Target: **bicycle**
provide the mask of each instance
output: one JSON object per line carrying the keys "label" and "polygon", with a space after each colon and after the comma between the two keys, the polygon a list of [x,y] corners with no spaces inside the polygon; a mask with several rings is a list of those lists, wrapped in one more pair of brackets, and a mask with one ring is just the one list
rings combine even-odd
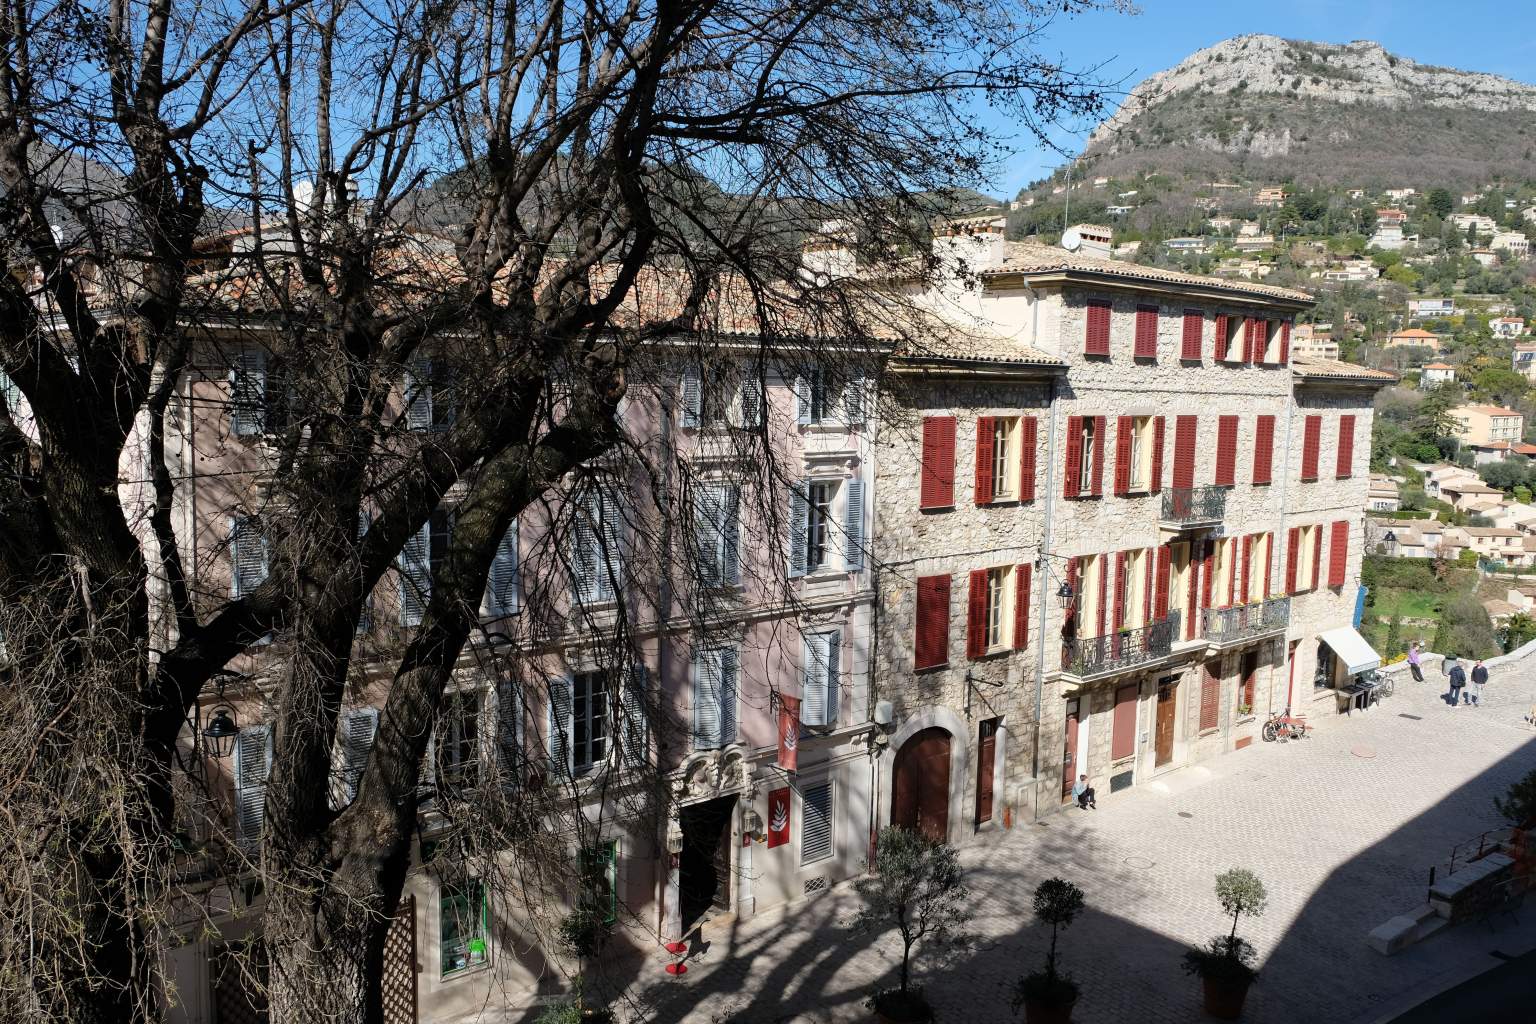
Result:
{"label": "bicycle", "polygon": [[1262,739],[1267,742],[1284,741],[1305,738],[1308,730],[1305,716],[1292,716],[1288,707],[1283,712],[1271,716],[1261,728]]}

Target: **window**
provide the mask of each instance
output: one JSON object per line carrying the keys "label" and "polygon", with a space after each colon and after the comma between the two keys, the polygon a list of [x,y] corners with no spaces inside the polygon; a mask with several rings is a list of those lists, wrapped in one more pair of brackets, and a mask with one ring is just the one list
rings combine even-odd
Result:
{"label": "window", "polygon": [[956,419],[951,416],[939,417],[924,417],[923,424],[920,493],[920,509],[948,508],[953,506]]}
{"label": "window", "polygon": [[485,605],[489,614],[494,617],[499,617],[514,614],[519,610],[519,528],[517,520],[513,520],[504,534],[488,571]]}
{"label": "window", "polygon": [[605,760],[608,746],[608,729],[609,673],[595,671],[579,674],[573,679],[570,733],[571,762],[575,773],[585,772]]}
{"label": "window", "polygon": [[1115,604],[1117,611],[1117,628],[1133,628],[1137,625],[1138,611],[1141,602],[1136,601],[1136,584],[1139,577],[1139,552],[1129,551],[1121,554],[1118,574],[1115,583],[1117,590],[1115,597]]}
{"label": "window", "polygon": [[1069,416],[1066,443],[1066,464],[1065,497],[1077,497],[1085,494],[1096,496],[1102,493],[1101,463],[1106,419],[1102,417]]}
{"label": "window", "polygon": [[737,704],[739,653],[735,648],[705,648],[696,652],[692,668],[693,680],[693,745],[695,750],[716,749],[735,743],[737,734]]}
{"label": "window", "polygon": [[1293,527],[1289,532],[1287,557],[1286,586],[1288,592],[1295,593],[1311,589],[1317,585],[1320,571],[1320,549],[1322,541],[1322,526]]}
{"label": "window", "polygon": [[1282,321],[1274,319],[1263,321],[1265,328],[1265,338],[1263,350],[1262,363],[1281,363]]}
{"label": "window", "polygon": [[1011,485],[1010,435],[1017,420],[999,418],[993,421],[993,446],[991,465],[992,491],[995,499],[1012,497],[1013,489]]}
{"label": "window", "polygon": [[1019,453],[1022,442],[1021,420],[1017,417],[979,417],[977,423],[975,502],[979,505],[1000,501],[1016,500],[1020,495],[1021,467]]}
{"label": "window", "polygon": [[837,491],[837,482],[819,481],[810,484],[808,488],[808,514],[806,538],[806,568],[809,573],[821,569],[828,561],[828,537],[832,503]]}
{"label": "window", "polygon": [[1155,492],[1159,490],[1162,470],[1163,421],[1162,417],[1142,416],[1120,416],[1117,421],[1115,489],[1118,495],[1133,492]]}
{"label": "window", "polygon": [[1223,415],[1218,418],[1218,432],[1214,483],[1218,486],[1233,486],[1235,482],[1235,466],[1239,417],[1232,415]]}
{"label": "window", "polygon": [[1090,300],[1086,307],[1084,355],[1109,357],[1110,353],[1110,334],[1111,304],[1106,300]]}
{"label": "window", "polygon": [[437,508],[418,532],[408,539],[397,560],[401,625],[419,626],[430,599],[432,580],[446,555],[452,531],[452,514],[448,509]]}
{"label": "window", "polygon": [[266,540],[260,532],[259,521],[253,517],[235,517],[231,522],[229,541],[232,570],[231,597],[238,599],[250,593],[264,582],[268,574],[268,549]]}
{"label": "window", "polygon": [[1137,305],[1133,356],[1138,359],[1156,360],[1157,351],[1159,307],[1155,305]]}
{"label": "window", "polygon": [[969,578],[967,638],[967,655],[972,658],[978,658],[1005,650],[1026,648],[1028,638],[1028,613],[1030,566],[1025,564],[972,571]]}
{"label": "window", "polygon": [[1314,481],[1318,479],[1322,417],[1318,415],[1305,416],[1301,474],[1301,481]]}
{"label": "window", "polygon": [[404,375],[404,393],[407,424],[411,430],[438,431],[449,429],[455,421],[454,381],[452,372],[444,361],[429,359],[418,359]]}
{"label": "window", "polygon": [[1081,468],[1077,483],[1080,491],[1090,491],[1094,474],[1094,454],[1096,434],[1096,418],[1084,416],[1081,430],[1077,439],[1077,444],[1080,452]]}
{"label": "window", "polygon": [[618,890],[617,879],[618,857],[618,840],[608,840],[583,850],[579,861],[583,882],[582,899],[587,908],[593,911],[601,922],[610,925],[616,923]]}
{"label": "window", "polygon": [[438,721],[435,742],[438,784],[449,790],[473,789],[479,783],[479,727],[482,702],[480,693],[473,691],[458,691],[447,694]]}
{"label": "window", "polygon": [[1346,414],[1340,416],[1339,421],[1336,461],[1336,478],[1341,479],[1349,478],[1352,474],[1352,466],[1354,439],[1355,416]]}
{"label": "window", "polygon": [[1274,533],[1263,533],[1252,536],[1246,589],[1248,603],[1259,602],[1269,598],[1271,589],[1271,568],[1273,556],[1273,545]]}
{"label": "window", "polygon": [[832,784],[829,780],[806,786],[802,792],[801,865],[807,865],[832,856],[832,829],[833,799]]}
{"label": "window", "polygon": [[1010,569],[1001,568],[989,570],[987,576],[987,596],[985,641],[987,651],[992,651],[1008,647],[1006,632],[1010,599]]}
{"label": "window", "polygon": [[1272,415],[1261,415],[1256,418],[1252,482],[1256,485],[1269,485],[1272,481],[1273,442],[1276,418]]}
{"label": "window", "polygon": [[700,558],[699,569],[701,584],[710,587],[727,586],[739,583],[739,488],[732,484],[712,483],[701,486],[695,509],[695,528]]}
{"label": "window", "polygon": [[1181,360],[1199,362],[1202,357],[1202,340],[1204,316],[1202,309],[1187,308],[1183,310]]}
{"label": "window", "polygon": [[836,631],[809,634],[804,638],[802,655],[803,691],[800,720],[804,726],[835,726],[837,722],[841,684],[841,633]]}
{"label": "window", "polygon": [[614,600],[618,587],[622,584],[623,570],[621,539],[623,533],[622,514],[617,494],[609,486],[587,485],[573,501],[571,532],[573,546],[570,556],[575,601],[582,604],[596,603]]}
{"label": "window", "polygon": [[797,421],[801,424],[818,424],[829,418],[829,412],[825,374],[821,369],[815,368],[801,375],[796,379]]}
{"label": "window", "polygon": [[441,955],[441,976],[445,978],[488,962],[488,914],[484,883],[478,879],[465,879],[460,881],[444,884],[440,893],[439,940]]}
{"label": "window", "polygon": [[1218,340],[1222,354],[1222,360],[1232,362],[1241,361],[1243,353],[1239,345],[1239,336],[1245,326],[1245,321],[1242,316],[1229,316],[1223,318],[1222,326],[1223,330],[1222,336]]}
{"label": "window", "polygon": [[916,590],[914,665],[915,669],[927,669],[948,663],[950,576],[918,577]]}

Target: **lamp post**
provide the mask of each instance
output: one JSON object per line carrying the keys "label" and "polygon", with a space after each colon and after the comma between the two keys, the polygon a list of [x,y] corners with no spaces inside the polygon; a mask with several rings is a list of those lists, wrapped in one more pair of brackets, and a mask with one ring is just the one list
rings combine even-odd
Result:
{"label": "lamp post", "polygon": [[1386,554],[1390,557],[1394,557],[1398,546],[1398,541],[1394,531],[1389,528],[1384,535],[1383,542],[1386,550]]}
{"label": "lamp post", "polygon": [[208,723],[201,730],[201,735],[206,743],[209,753],[215,758],[221,759],[231,755],[240,730],[237,721],[235,709],[225,701],[224,689],[227,675],[222,673],[217,676],[217,688],[216,703],[210,715]]}

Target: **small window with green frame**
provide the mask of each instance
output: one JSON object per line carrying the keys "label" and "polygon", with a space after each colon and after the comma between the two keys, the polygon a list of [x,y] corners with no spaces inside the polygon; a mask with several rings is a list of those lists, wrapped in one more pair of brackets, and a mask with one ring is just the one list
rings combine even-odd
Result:
{"label": "small window with green frame", "polygon": [[596,912],[600,921],[606,925],[613,925],[617,919],[617,882],[618,840],[607,840],[583,850],[581,857],[581,868],[584,880],[583,898],[590,909]]}
{"label": "small window with green frame", "polygon": [[465,879],[455,882],[445,882],[440,889],[440,915],[439,926],[441,965],[441,976],[445,978],[488,963],[488,907],[484,883],[479,879]]}

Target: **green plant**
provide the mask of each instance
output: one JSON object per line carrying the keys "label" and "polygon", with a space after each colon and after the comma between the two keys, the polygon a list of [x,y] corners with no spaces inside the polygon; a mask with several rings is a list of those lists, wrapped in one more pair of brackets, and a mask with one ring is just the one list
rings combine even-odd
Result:
{"label": "green plant", "polygon": [[1536,770],[1532,770],[1521,779],[1512,784],[1503,797],[1494,796],[1495,809],[1512,824],[1516,826],[1524,826],[1536,819]]}
{"label": "green plant", "polygon": [[879,931],[894,926],[899,931],[903,945],[897,992],[905,998],[913,994],[910,984],[910,963],[913,950],[923,939],[942,936],[965,917],[968,894],[954,848],[905,828],[890,825],[877,835],[875,872],[855,885],[865,904],[853,923],[857,928]]}
{"label": "green plant", "polygon": [[1068,928],[1085,906],[1084,894],[1076,885],[1059,878],[1050,878],[1036,887],[1033,900],[1033,909],[1036,920],[1051,926],[1051,942],[1043,971],[1034,972],[1021,979],[1016,985],[1013,1003],[1015,1012],[1026,1002],[1036,1002],[1049,1006],[1065,1006],[1076,1002],[1078,988],[1071,976],[1058,971],[1057,945],[1059,932]]}
{"label": "green plant", "polygon": [[1257,953],[1250,943],[1235,934],[1241,917],[1257,917],[1263,914],[1267,901],[1267,893],[1261,880],[1248,869],[1234,868],[1217,876],[1215,890],[1218,900],[1224,912],[1232,917],[1232,928],[1227,935],[1215,936],[1202,946],[1193,947],[1184,954],[1184,970],[1188,973],[1216,979],[1251,982],[1259,976],[1253,966]]}

